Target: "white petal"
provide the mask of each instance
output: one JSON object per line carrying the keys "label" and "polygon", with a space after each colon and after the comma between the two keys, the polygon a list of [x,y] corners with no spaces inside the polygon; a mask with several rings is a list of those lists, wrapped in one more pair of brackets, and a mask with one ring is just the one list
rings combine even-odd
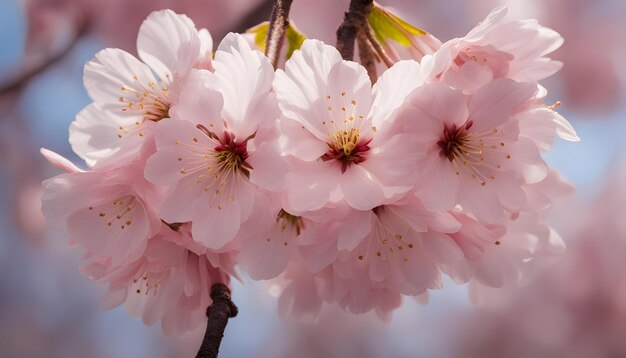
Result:
{"label": "white petal", "polygon": [[71,125],[69,131],[69,141],[74,152],[86,161],[88,165],[93,166],[115,161],[118,165],[124,162],[129,162],[136,158],[146,139],[150,138],[155,122],[145,121],[140,117],[122,117],[111,111],[103,110],[96,103],[92,103],[79,112],[75,120]]}
{"label": "white petal", "polygon": [[99,51],[94,58],[85,65],[83,78],[86,90],[93,100],[103,105],[105,104],[111,106],[110,109],[118,111],[123,114],[122,110],[126,105],[119,101],[120,97],[126,96],[129,92],[122,90],[122,86],[130,87],[140,93],[144,92],[149,83],[158,83],[149,67],[130,54],[120,49],[115,49],[110,48]]}
{"label": "white petal", "polygon": [[86,172],[78,167],[68,159],[55,152],[52,151],[45,148],[41,148],[40,152],[50,163],[59,168],[69,173],[73,173]]}
{"label": "white petal", "polygon": [[193,21],[186,16],[177,14],[170,10],[162,10],[151,13],[140,27],[137,42],[137,48],[139,57],[155,71],[159,77],[164,78],[166,74],[176,74],[185,75],[199,59],[201,44]]}
{"label": "white petal", "polygon": [[373,89],[375,98],[372,107],[372,125],[379,127],[383,121],[393,121],[393,114],[404,102],[409,93],[424,83],[424,80],[419,63],[412,61],[399,61],[381,75]]}
{"label": "white petal", "polygon": [[249,43],[239,34],[229,33],[221,42],[215,55],[214,63],[215,73],[220,79],[219,86],[224,98],[224,118],[230,125],[233,131],[241,135],[250,134],[254,131],[261,120],[259,116],[265,112],[264,103],[258,103],[265,101],[271,88],[274,75],[274,70],[270,62],[261,52],[251,49]]}

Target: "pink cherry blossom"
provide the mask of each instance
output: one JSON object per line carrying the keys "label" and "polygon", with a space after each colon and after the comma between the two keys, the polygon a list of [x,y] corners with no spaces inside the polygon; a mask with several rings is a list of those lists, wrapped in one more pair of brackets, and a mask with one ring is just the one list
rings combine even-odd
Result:
{"label": "pink cherry blossom", "polygon": [[[537,260],[557,256],[563,253],[565,245],[558,233],[544,222],[543,215],[522,213],[519,218],[513,219],[506,223],[506,233],[495,240],[482,247],[483,252],[480,257],[466,262],[464,267],[457,267],[457,275],[461,276],[466,275],[483,287],[512,287],[529,281],[532,276],[532,270]],[[474,291],[474,298],[476,301],[476,295]]]}
{"label": "pink cherry blossom", "polygon": [[132,161],[145,142],[151,140],[155,126],[160,120],[170,117],[169,111],[171,106],[176,103],[186,76],[195,66],[210,67],[210,57],[211,38],[207,31],[198,32],[193,23],[187,16],[175,14],[172,10],[163,10],[152,13],[142,24],[137,40],[138,53],[141,61],[125,51],[118,49],[105,49],[96,54],[95,58],[86,64],[84,75],[85,86],[93,102],[78,114],[70,129],[70,142],[74,151],[91,165],[109,162]]}
{"label": "pink cherry blossom", "polygon": [[87,162],[86,171],[48,149],[41,152],[52,164],[68,172],[44,182],[43,210],[47,218],[69,231],[70,242],[86,252],[83,273],[91,279],[109,286],[102,308],[125,305],[131,315],[141,317],[148,326],[159,321],[167,334],[179,335],[197,328],[204,322],[212,285],[240,278],[235,268],[242,268],[253,280],[268,280],[279,300],[279,313],[289,319],[314,321],[326,303],[356,314],[371,312],[388,321],[407,295],[425,301],[429,291],[442,288],[444,274],[458,284],[471,283],[473,299],[479,302],[491,288],[508,288],[529,281],[537,260],[560,255],[565,247],[558,233],[546,223],[547,211],[556,200],[571,194],[574,188],[541,157],[552,149],[555,139],[580,140],[571,124],[555,110],[559,103],[546,105],[547,90],[536,82],[557,72],[561,64],[546,57],[563,43],[561,36],[531,20],[505,21],[506,8],[498,8],[466,36],[442,43],[431,34],[409,39],[411,46],[402,53],[383,43],[394,64],[372,80],[363,65],[344,60],[337,49],[317,40],[306,40],[277,71],[247,36],[229,32],[212,55],[212,37],[188,18],[168,10],[153,12],[142,24],[137,41],[139,59],[119,49],[105,49],[85,66],[84,82],[93,102],[80,112],[70,129],[70,141],[75,152]]}
{"label": "pink cherry blossom", "polygon": [[312,222],[302,217],[292,215],[281,208],[278,195],[265,195],[267,196],[255,201],[254,215],[242,225],[237,237],[239,241],[239,252],[238,261],[242,268],[247,271],[251,278],[256,280],[273,278],[283,272],[291,260],[295,259],[298,254],[298,240],[303,231],[311,226]]}
{"label": "pink cherry blossom", "polygon": [[281,289],[278,301],[278,311],[282,318],[288,321],[311,322],[316,320],[320,313],[324,302],[323,293],[326,283],[323,276],[310,273],[303,261],[293,260],[286,269],[284,273],[272,282]]}
{"label": "pink cherry blossom", "polygon": [[305,322],[315,321],[318,317],[324,303],[331,304],[337,304],[349,313],[359,314],[373,311],[382,319],[388,321],[391,317],[392,312],[400,306],[402,298],[398,292],[382,288],[373,287],[371,280],[355,280],[345,279],[337,275],[330,266],[320,272],[310,273],[302,262],[293,260],[283,275],[274,281],[281,287],[279,302],[279,312],[284,319]]}
{"label": "pink cherry blossom", "polygon": [[87,263],[80,271],[91,279],[108,285],[108,292],[102,302],[102,309],[110,309],[124,303],[130,315],[141,317],[146,325],[151,325],[160,320],[164,332],[169,335],[179,335],[196,329],[204,323],[206,307],[211,304],[210,291],[212,283],[229,283],[227,271],[232,271],[232,259],[225,258],[221,261],[228,264],[223,267],[216,266],[215,262],[205,255],[198,255],[176,244],[177,240],[170,237],[180,235],[163,223],[158,234],[149,240],[144,256],[135,261],[130,261],[115,265],[109,258],[90,254],[86,255]]}
{"label": "pink cherry blossom", "polygon": [[373,282],[374,286],[387,289],[409,295],[419,295],[430,289],[442,288],[440,265],[451,263],[463,259],[463,252],[447,234],[461,229],[461,224],[450,215],[443,213],[434,213],[426,210],[415,196],[411,195],[400,202],[375,208],[371,211],[351,214],[343,226],[361,226],[365,228],[359,236],[356,231],[351,235],[342,235],[339,239],[338,245],[341,252],[334,268],[338,275],[353,280],[368,280]]}
{"label": "pink cherry blossom", "polygon": [[[161,224],[154,206],[160,194],[158,189],[144,179],[140,163],[134,162],[128,165],[100,171],[72,172],[54,177],[44,182],[44,192],[42,198],[42,211],[51,222],[66,228],[72,241],[82,247],[98,255],[111,257],[114,264],[137,259],[143,254],[148,240],[157,233]],[[60,158],[56,160],[66,166],[68,161],[61,157],[46,153],[49,157]]]}
{"label": "pink cherry blossom", "polygon": [[146,178],[156,184],[170,187],[159,209],[159,214],[167,223],[192,221],[192,237],[212,249],[219,249],[234,239],[242,224],[251,216],[259,187],[268,190],[279,190],[286,164],[281,158],[276,136],[275,122],[278,116],[278,110],[274,96],[270,91],[273,78],[273,68],[263,54],[253,50],[241,35],[229,34],[219,46],[214,61],[215,73],[199,70],[192,73],[179,104],[172,108],[172,120],[160,123],[156,133],[157,152],[148,160],[145,172]]}
{"label": "pink cherry blossom", "polygon": [[[496,79],[488,83],[472,94],[465,94],[461,91],[440,83],[427,84],[414,91],[408,105],[400,115],[409,132],[413,133],[422,143],[422,149],[426,154],[421,161],[421,173],[418,187],[419,195],[427,207],[434,210],[452,209],[457,203],[481,220],[492,223],[503,222],[506,212],[516,213],[525,206],[527,199],[522,188],[524,184],[541,182],[548,172],[548,168],[540,155],[540,149],[537,142],[528,138],[522,131],[533,116],[545,122],[548,129],[541,129],[556,136],[556,126],[552,120],[561,117],[544,108],[535,113],[537,86],[531,83],[521,83],[506,79]],[[572,130],[565,139],[575,140],[579,139]]]}
{"label": "pink cherry blossom", "polygon": [[[508,10],[505,6],[494,10],[477,26],[468,33],[465,37],[453,39],[443,44],[441,48],[431,57],[425,58],[425,66],[432,76],[441,76],[442,80],[456,86],[467,86],[468,71],[473,75],[472,84],[468,89],[476,88],[485,81],[494,78],[510,78],[518,81],[531,82],[540,80],[550,76],[557,72],[562,66],[561,62],[552,60],[545,56],[561,46],[563,42],[563,38],[553,30],[539,25],[536,20],[527,20],[509,21],[503,20]],[[476,72],[475,69],[483,69],[485,72]]]}
{"label": "pink cherry blossom", "polygon": [[[458,352],[469,352],[466,357],[485,357],[498,351],[498,356],[566,356],[575,357],[598,356],[622,356],[626,354],[623,338],[626,327],[626,281],[623,274],[623,254],[626,249],[626,227],[624,223],[626,192],[624,188],[624,165],[618,161],[607,173],[608,179],[600,187],[600,193],[589,199],[570,200],[554,221],[563,227],[567,240],[567,249],[564,255],[534,271],[534,280],[521,287],[506,287],[502,289],[490,289],[479,283],[471,285],[472,298],[480,304],[480,311],[469,312],[465,317],[455,317],[453,322],[460,324],[459,331],[452,336]],[[467,326],[479,328],[467,331]]]}
{"label": "pink cherry blossom", "polygon": [[277,70],[274,85],[283,115],[280,124],[283,136],[285,153],[290,155],[293,166],[287,177],[286,208],[295,213],[318,210],[326,205],[343,200],[356,209],[369,210],[392,196],[410,190],[407,177],[415,167],[416,152],[410,149],[412,144],[409,138],[394,130],[393,119],[388,117],[395,109],[392,105],[380,111],[373,110],[372,103],[391,104],[401,98],[405,86],[399,86],[404,76],[401,71],[391,71],[387,82],[372,93],[371,84],[365,69],[356,63],[342,60],[338,50],[315,40],[306,40],[300,51],[295,52],[285,65],[285,71]]}

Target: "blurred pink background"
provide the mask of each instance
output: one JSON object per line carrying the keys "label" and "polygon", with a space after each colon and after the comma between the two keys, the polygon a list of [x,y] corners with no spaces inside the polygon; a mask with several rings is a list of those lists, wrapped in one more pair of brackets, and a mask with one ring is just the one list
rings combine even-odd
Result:
{"label": "blurred pink background", "polygon": [[[273,288],[246,278],[244,285],[236,283],[234,297],[241,314],[229,323],[221,352],[223,357],[259,356],[264,357],[611,357],[626,356],[626,183],[626,148],[622,134],[626,129],[625,73],[626,53],[626,29],[623,25],[626,3],[622,0],[396,0],[380,1],[406,19],[443,40],[464,35],[495,6],[509,4],[509,19],[534,18],[563,34],[566,44],[553,55],[566,64],[561,72],[542,84],[550,90],[548,102],[561,101],[560,112],[572,122],[583,141],[579,143],[560,142],[546,159],[578,187],[577,195],[553,210],[552,222],[560,231],[569,247],[564,256],[537,270],[535,280],[526,287],[500,292],[477,307],[470,304],[468,289],[448,281],[445,289],[432,293],[426,306],[408,298],[389,324],[381,323],[373,315],[355,316],[328,307],[317,324],[285,323],[279,319]],[[78,253],[68,247],[64,234],[47,229],[39,211],[40,181],[59,173],[38,154],[39,147],[47,147],[77,161],[67,142],[67,128],[77,112],[90,101],[82,85],[82,65],[103,47],[119,47],[132,52],[140,23],[151,11],[168,7],[190,16],[198,26],[210,29],[216,44],[228,31],[241,31],[269,18],[272,3],[264,0],[136,0],[1,0],[0,5],[0,202],[0,357],[171,357],[195,355],[202,331],[175,339],[165,337],[158,326],[149,327],[126,315],[123,308],[102,312],[98,310],[101,290],[78,273]],[[294,0],[291,18],[305,35],[334,43],[334,36],[349,0]]]}

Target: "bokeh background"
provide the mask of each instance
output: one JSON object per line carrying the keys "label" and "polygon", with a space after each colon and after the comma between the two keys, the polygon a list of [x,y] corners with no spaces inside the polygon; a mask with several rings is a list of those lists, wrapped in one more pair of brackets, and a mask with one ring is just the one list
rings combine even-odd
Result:
{"label": "bokeh background", "polygon": [[[443,290],[432,293],[426,306],[408,298],[388,325],[371,315],[351,316],[329,306],[316,324],[285,323],[277,315],[276,290],[261,282],[234,283],[234,299],[240,308],[240,315],[229,323],[221,351],[223,357],[615,357],[626,356],[626,137],[626,50],[626,0],[380,0],[403,17],[444,41],[465,34],[495,6],[509,4],[511,19],[534,18],[564,35],[566,44],[553,55],[566,64],[560,73],[543,84],[551,91],[547,102],[562,101],[559,111],[571,121],[581,137],[581,143],[559,142],[546,159],[578,187],[577,195],[554,207],[551,222],[562,234],[569,248],[563,256],[538,267],[533,281],[523,288],[494,292],[494,298],[472,305],[467,287],[448,282]],[[169,8],[189,15],[199,27],[209,28],[216,43],[229,31],[242,31],[270,17],[271,0],[0,0],[0,357],[165,357],[194,356],[202,331],[177,338],[164,337],[158,325],[149,327],[126,315],[123,307],[101,313],[98,308],[102,288],[78,274],[79,252],[68,247],[64,234],[47,230],[40,210],[41,180],[59,173],[38,154],[39,147],[52,149],[80,163],[67,142],[67,130],[76,113],[90,101],[82,85],[82,65],[103,47],[119,47],[134,53],[137,30],[142,20],[153,10]],[[331,43],[349,0],[294,0],[291,18],[303,33]]]}

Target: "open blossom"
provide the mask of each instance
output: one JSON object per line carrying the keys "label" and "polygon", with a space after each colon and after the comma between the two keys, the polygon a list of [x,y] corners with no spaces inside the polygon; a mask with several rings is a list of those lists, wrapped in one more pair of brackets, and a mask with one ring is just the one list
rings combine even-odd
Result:
{"label": "open blossom", "polygon": [[405,295],[421,298],[442,287],[444,274],[457,283],[473,282],[473,286],[506,287],[524,281],[537,258],[559,254],[564,246],[558,234],[543,222],[543,213],[557,199],[572,193],[572,186],[542,159],[541,154],[550,150],[556,137],[572,141],[580,140],[569,122],[544,102],[548,91],[536,82],[554,73],[561,65],[545,56],[562,44],[559,35],[530,21],[504,22],[505,9],[497,9],[465,37],[442,44],[434,36],[422,32],[375,4],[380,19],[401,33],[389,38],[409,43],[408,54],[390,52],[393,64],[372,84],[366,69],[356,62],[343,60],[338,50],[317,40],[306,40],[276,72],[268,58],[240,34],[228,33],[212,56],[212,40],[206,30],[197,30],[192,21],[169,10],[153,12],[141,26],[137,43],[140,60],[118,49],[105,49],[85,66],[85,85],[94,102],[81,111],[70,130],[71,146],[91,167],[86,172],[53,152],[41,151],[54,165],[69,172],[46,181],[42,208],[49,219],[68,229],[71,241],[86,252],[85,276],[109,286],[102,307],[109,308],[122,304],[148,325],[160,321],[166,333],[177,335],[196,328],[204,321],[212,284],[238,277],[235,267],[241,267],[255,280],[272,280],[282,288],[279,304],[281,315],[308,320],[316,319],[324,303],[335,304],[352,313],[374,312],[388,320]]}
{"label": "open blossom", "polygon": [[165,118],[170,118],[169,108],[177,102],[186,77],[194,67],[211,68],[210,60],[212,43],[211,37],[206,30],[198,31],[192,21],[184,15],[179,15],[170,10],[163,10],[152,13],[141,25],[137,41],[138,53],[141,60],[122,50],[109,48],[101,51],[85,66],[84,79],[86,89],[94,102],[79,113],[70,128],[70,142],[74,151],[91,165],[108,162],[132,161],[147,140],[151,139],[156,123]]}
{"label": "open blossom", "polygon": [[[144,179],[140,164],[134,162],[128,165],[99,171],[72,172],[54,177],[44,182],[44,191],[42,199],[42,209],[46,217],[56,224],[66,228],[72,241],[81,247],[93,252],[98,255],[111,257],[114,264],[139,258],[143,253],[149,239],[158,232],[161,224],[154,205],[160,195],[158,189]],[[70,170],[74,170],[67,160],[56,160],[56,162]]]}
{"label": "open blossom", "polygon": [[[559,48],[563,42],[563,38],[553,30],[539,25],[536,20],[504,21],[507,11],[507,7],[501,7],[494,10],[476,27],[469,32],[465,37],[453,39],[443,44],[441,48],[431,57],[426,59],[425,67],[429,68],[431,76],[441,76],[442,80],[455,86],[467,85],[468,80],[474,83],[475,89],[480,84],[491,79],[502,78],[510,78],[518,81],[533,82],[549,77],[558,71],[562,66],[561,62],[549,59],[546,55]],[[477,73],[475,69],[484,69]]]}
{"label": "open blossom", "polygon": [[[521,83],[508,79],[496,79],[481,87],[474,94],[466,94],[441,83],[426,84],[412,93],[409,104],[400,115],[408,130],[418,137],[426,154],[421,161],[421,173],[418,187],[419,195],[427,207],[436,210],[449,209],[458,204],[481,220],[492,223],[503,222],[506,212],[517,213],[526,203],[527,199],[522,188],[523,184],[540,182],[547,174],[549,169],[541,157],[537,143],[524,135],[521,131],[529,111],[533,109],[538,86],[531,83]],[[577,140],[575,132],[570,132],[566,139]],[[548,122],[558,117],[550,116],[542,119]],[[556,133],[554,124],[551,128],[553,138]]]}
{"label": "open blossom", "polygon": [[258,186],[267,190],[280,190],[283,173],[287,170],[278,147],[275,125],[279,113],[274,96],[270,91],[273,78],[273,68],[263,54],[253,50],[241,35],[229,34],[218,47],[213,64],[215,73],[199,70],[192,73],[178,105],[172,108],[172,121],[162,122],[156,132],[157,151],[148,161],[145,172],[146,178],[156,184],[168,186],[169,190],[159,208],[160,215],[168,223],[192,221],[192,234],[194,239],[212,249],[220,249],[235,237],[241,226],[251,215],[257,195]]}
{"label": "open blossom", "polygon": [[379,206],[369,211],[352,213],[343,225],[362,228],[348,236],[344,235],[339,238],[339,257],[334,266],[338,275],[351,280],[371,281],[375,287],[387,289],[409,295],[419,295],[430,289],[442,288],[440,265],[456,262],[463,259],[463,252],[447,234],[461,230],[461,224],[449,214],[431,212],[425,209],[413,194],[401,201],[390,205]]}
{"label": "open blossom", "polygon": [[313,224],[310,220],[290,214],[282,208],[277,194],[271,195],[266,195],[255,202],[255,215],[243,224],[237,237],[240,241],[238,247],[240,253],[238,257],[239,264],[254,279],[270,279],[279,275],[298,254],[299,238],[302,233]]}
{"label": "open blossom", "polygon": [[402,297],[399,292],[374,286],[370,280],[356,279],[345,279],[338,275],[330,266],[319,272],[311,273],[303,262],[294,259],[290,264],[284,274],[272,282],[280,288],[279,311],[282,317],[289,320],[306,321],[315,321],[318,317],[324,303],[340,305],[346,312],[358,314],[374,311],[381,319],[389,321],[393,311],[401,305]]}
{"label": "open blossom", "polygon": [[[372,102],[392,102],[402,92],[394,88],[394,80],[385,81],[385,87],[375,89],[373,95],[370,81],[364,68],[356,63],[342,60],[338,51],[333,47],[314,40],[306,40],[300,51],[295,52],[285,66],[285,71],[277,70],[275,88],[283,115],[281,122],[285,153],[290,155],[293,166],[287,177],[286,207],[296,213],[317,210],[328,204],[344,200],[355,209],[368,210],[378,205],[387,198],[410,189],[407,178],[414,168],[416,152],[411,150],[412,144],[408,138],[394,130],[393,122],[388,116],[394,108],[384,111],[372,111]],[[391,71],[388,76],[395,76],[396,83],[401,82],[403,74],[399,71]]]}
{"label": "open blossom", "polygon": [[[206,307],[211,305],[210,290],[213,283],[229,283],[228,272],[233,270],[232,261],[227,258],[221,261],[230,263],[222,268],[205,255],[198,255],[176,244],[174,236],[182,235],[163,224],[158,234],[150,240],[142,257],[137,260],[114,264],[110,258],[88,253],[86,257],[87,263],[80,271],[92,280],[108,284],[108,291],[102,302],[102,309],[111,309],[123,303],[130,315],[141,317],[145,324],[151,325],[160,320],[164,332],[169,335],[177,335],[194,330],[206,321],[205,315]],[[228,256],[232,254],[219,254]]]}

